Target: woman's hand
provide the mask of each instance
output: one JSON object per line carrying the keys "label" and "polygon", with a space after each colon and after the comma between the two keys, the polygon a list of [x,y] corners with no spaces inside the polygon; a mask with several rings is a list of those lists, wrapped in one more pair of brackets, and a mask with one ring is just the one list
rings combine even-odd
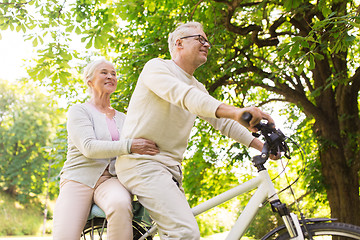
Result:
{"label": "woman's hand", "polygon": [[131,153],[144,154],[150,155],[154,155],[159,153],[159,149],[156,144],[152,141],[147,139],[141,138],[136,138],[138,139],[133,139],[131,147]]}

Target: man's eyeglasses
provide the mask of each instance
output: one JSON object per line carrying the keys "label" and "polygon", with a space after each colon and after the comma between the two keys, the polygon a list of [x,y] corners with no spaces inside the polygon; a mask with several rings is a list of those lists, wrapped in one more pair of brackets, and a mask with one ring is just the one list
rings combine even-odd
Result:
{"label": "man's eyeglasses", "polygon": [[197,35],[193,35],[181,37],[180,39],[190,38],[193,37],[197,37],[197,39],[203,46],[206,42],[207,43],[209,44],[209,48],[213,47],[212,46],[210,42],[201,35],[199,34]]}

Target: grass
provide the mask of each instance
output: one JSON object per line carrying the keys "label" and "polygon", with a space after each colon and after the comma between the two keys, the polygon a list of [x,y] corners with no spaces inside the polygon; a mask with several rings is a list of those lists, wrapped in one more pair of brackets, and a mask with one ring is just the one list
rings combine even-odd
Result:
{"label": "grass", "polygon": [[30,235],[34,235],[38,234],[43,222],[43,217],[41,208],[30,204],[26,205],[21,204],[12,197],[0,190],[0,236],[15,236]]}

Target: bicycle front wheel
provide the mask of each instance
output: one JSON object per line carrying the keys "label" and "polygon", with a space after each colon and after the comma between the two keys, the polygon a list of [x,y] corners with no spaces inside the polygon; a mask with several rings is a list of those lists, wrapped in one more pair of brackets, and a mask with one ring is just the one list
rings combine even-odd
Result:
{"label": "bicycle front wheel", "polygon": [[[349,224],[334,222],[324,222],[322,223],[311,223],[306,225],[307,230],[311,235],[312,239],[317,240],[360,240],[360,227]],[[278,237],[277,240],[289,240],[290,238],[288,232],[285,232]],[[311,239],[308,234],[304,227],[302,227],[303,234],[305,239]]]}

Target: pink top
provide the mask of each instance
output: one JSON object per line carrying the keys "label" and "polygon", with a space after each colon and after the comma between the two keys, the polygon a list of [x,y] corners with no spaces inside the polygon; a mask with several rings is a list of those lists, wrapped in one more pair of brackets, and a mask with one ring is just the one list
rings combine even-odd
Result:
{"label": "pink top", "polygon": [[87,102],[87,104],[94,108],[97,111],[105,116],[108,128],[109,131],[112,139],[112,141],[118,141],[120,137],[119,134],[116,124],[115,120],[114,118],[110,118],[106,117],[104,113],[100,112],[94,105],[89,102]]}
{"label": "pink top", "polygon": [[113,141],[118,141],[119,139],[119,134],[116,124],[115,119],[113,118],[109,119],[111,118],[106,117],[107,125]]}

